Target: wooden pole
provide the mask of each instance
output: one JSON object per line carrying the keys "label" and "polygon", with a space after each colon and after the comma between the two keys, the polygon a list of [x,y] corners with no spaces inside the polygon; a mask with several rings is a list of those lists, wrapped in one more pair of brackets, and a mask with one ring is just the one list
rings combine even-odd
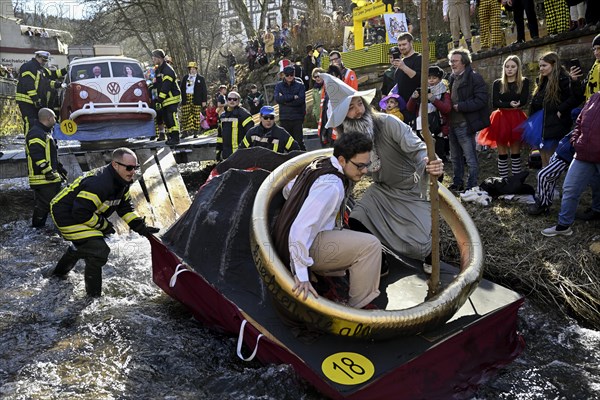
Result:
{"label": "wooden pole", "polygon": [[[422,131],[422,135],[427,146],[427,152],[429,160],[435,160],[437,157],[435,151],[434,140],[429,132],[428,115],[428,90],[429,48],[427,16],[428,10],[428,0],[421,0],[420,9],[420,23],[422,51],[420,111]],[[439,232],[439,198],[437,178],[430,175],[430,195],[432,226],[432,272],[428,284],[428,291],[427,298],[431,298],[438,293],[440,285],[439,281],[440,273]]]}

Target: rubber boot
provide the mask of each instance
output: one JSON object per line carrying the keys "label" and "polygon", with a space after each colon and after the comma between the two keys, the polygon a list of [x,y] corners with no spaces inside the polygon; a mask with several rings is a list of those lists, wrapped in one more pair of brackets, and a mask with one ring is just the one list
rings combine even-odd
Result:
{"label": "rubber boot", "polygon": [[63,277],[67,275],[75,266],[77,262],[80,258],[77,253],[77,249],[72,246],[70,246],[58,262],[53,272],[53,276]]}
{"label": "rubber boot", "polygon": [[176,145],[180,143],[179,133],[178,131],[174,131],[174,132],[170,134],[170,138],[166,142],[167,145],[170,146]]}
{"label": "rubber boot", "polygon": [[157,141],[164,141],[165,139],[165,131],[163,130],[162,129],[159,133],[159,135]]}
{"label": "rubber boot", "polygon": [[467,39],[466,42],[468,49],[470,53],[473,53],[472,42],[471,44],[471,39]]}
{"label": "rubber boot", "polygon": [[103,264],[101,265],[94,259],[86,259],[86,265],[84,275],[85,287],[87,295],[91,297],[100,297],[102,290],[102,268]]}

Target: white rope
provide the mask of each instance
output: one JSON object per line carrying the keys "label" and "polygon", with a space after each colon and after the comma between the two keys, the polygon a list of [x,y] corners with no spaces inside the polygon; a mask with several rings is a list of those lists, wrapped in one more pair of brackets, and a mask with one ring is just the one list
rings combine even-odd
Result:
{"label": "white rope", "polygon": [[237,344],[237,353],[238,357],[244,361],[249,361],[253,360],[256,355],[257,352],[260,339],[264,336],[263,334],[259,334],[259,335],[256,342],[255,348],[253,352],[248,358],[244,358],[241,353],[241,348],[243,343],[244,329],[247,322],[248,321],[244,319],[241,325]]}
{"label": "white rope", "polygon": [[169,285],[171,288],[175,286],[177,278],[178,275],[183,272],[189,271],[186,267],[185,265],[180,263],[176,267],[175,272],[171,277]]}

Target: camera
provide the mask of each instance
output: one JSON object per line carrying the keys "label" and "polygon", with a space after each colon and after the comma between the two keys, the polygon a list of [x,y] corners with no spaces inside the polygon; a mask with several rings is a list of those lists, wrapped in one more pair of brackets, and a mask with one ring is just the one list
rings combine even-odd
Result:
{"label": "camera", "polygon": [[393,59],[399,59],[401,58],[401,54],[399,49],[397,48],[399,47],[392,47],[390,50],[390,55],[391,55]]}

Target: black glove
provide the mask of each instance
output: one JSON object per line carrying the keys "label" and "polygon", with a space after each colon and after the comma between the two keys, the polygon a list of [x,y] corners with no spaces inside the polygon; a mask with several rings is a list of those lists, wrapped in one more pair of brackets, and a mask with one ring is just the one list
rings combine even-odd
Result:
{"label": "black glove", "polygon": [[101,230],[101,231],[105,237],[115,233],[116,232],[111,222],[107,220],[107,227]]}
{"label": "black glove", "polygon": [[222,161],[222,152],[221,150],[217,150],[215,154],[216,161]]}
{"label": "black glove", "polygon": [[65,181],[67,180],[68,172],[64,167],[62,164],[59,164],[57,168],[57,170],[59,174]]}
{"label": "black glove", "polygon": [[52,180],[60,179],[60,177],[56,171],[52,170],[45,173],[45,179],[49,181],[54,181]]}
{"label": "black glove", "polygon": [[145,223],[145,219],[139,218],[135,219],[129,223],[130,228],[139,234],[143,236],[147,236],[151,234],[157,233],[161,230],[160,229],[152,226],[150,226]]}
{"label": "black glove", "polygon": [[158,102],[156,102],[155,107],[155,108],[157,111],[162,109],[162,103]]}

